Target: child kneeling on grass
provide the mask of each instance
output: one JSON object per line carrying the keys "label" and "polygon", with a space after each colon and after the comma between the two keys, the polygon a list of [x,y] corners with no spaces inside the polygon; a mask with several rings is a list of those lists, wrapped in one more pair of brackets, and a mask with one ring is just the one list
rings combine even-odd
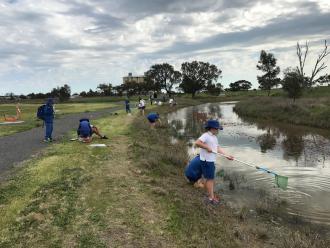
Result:
{"label": "child kneeling on grass", "polygon": [[94,133],[102,139],[108,139],[105,135],[101,135],[97,127],[90,124],[90,123],[89,119],[85,118],[87,119],[80,119],[80,123],[78,128],[77,130],[77,134],[79,138],[79,140],[86,143],[90,143],[92,140],[92,136]]}
{"label": "child kneeling on grass", "polygon": [[202,174],[205,179],[205,185],[208,195],[207,202],[215,205],[220,203],[220,199],[217,197],[215,197],[214,190],[215,165],[217,154],[218,152],[226,156],[228,160],[233,160],[234,157],[226,154],[223,149],[219,147],[217,136],[219,130],[224,130],[220,124],[217,120],[208,120],[205,126],[206,132],[198,138],[196,142],[195,141],[196,146],[201,148],[200,153],[200,157]]}

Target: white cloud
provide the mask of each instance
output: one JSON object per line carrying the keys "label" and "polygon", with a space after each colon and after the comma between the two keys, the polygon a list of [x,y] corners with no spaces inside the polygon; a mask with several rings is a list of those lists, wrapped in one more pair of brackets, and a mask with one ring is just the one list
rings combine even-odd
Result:
{"label": "white cloud", "polygon": [[[62,0],[42,0],[37,3],[31,0],[4,1],[0,5],[0,34],[2,41],[0,45],[0,95],[7,92],[24,93],[46,91],[60,84],[69,83],[75,91],[94,89],[99,83],[110,82],[116,85],[121,83],[122,76],[130,72],[141,74],[153,64],[167,62],[179,69],[182,62],[196,59],[210,62],[219,66],[223,72],[222,82],[226,85],[235,80],[246,79],[256,84],[257,71],[255,67],[261,50],[273,52],[281,68],[296,65],[295,45],[297,41],[311,40],[312,48],[310,58],[314,58],[323,45],[322,40],[330,37],[330,31],[327,26],[330,19],[330,2],[326,0],[310,1],[287,0],[266,2],[259,1],[237,0],[230,1],[212,0],[199,1],[183,0],[156,1],[150,0],[123,0],[119,1],[109,0],[74,0],[69,2]],[[307,70],[313,66],[309,62]]]}

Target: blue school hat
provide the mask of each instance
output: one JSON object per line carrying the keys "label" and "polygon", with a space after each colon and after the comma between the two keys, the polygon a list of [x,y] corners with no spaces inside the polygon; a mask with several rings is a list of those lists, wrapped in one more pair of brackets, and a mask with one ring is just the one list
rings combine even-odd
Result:
{"label": "blue school hat", "polygon": [[219,121],[215,120],[208,120],[206,124],[205,123],[205,128],[213,128],[221,130],[223,130],[223,128],[220,124]]}

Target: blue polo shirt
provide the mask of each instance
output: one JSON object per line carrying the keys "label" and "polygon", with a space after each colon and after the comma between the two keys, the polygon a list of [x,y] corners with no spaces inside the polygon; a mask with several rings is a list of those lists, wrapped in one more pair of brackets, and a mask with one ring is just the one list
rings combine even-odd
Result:
{"label": "blue polo shirt", "polygon": [[195,182],[199,180],[201,178],[202,174],[202,162],[199,155],[198,155],[193,159],[191,160],[185,170],[185,175],[191,182]]}
{"label": "blue polo shirt", "polygon": [[158,118],[159,120],[159,115],[156,113],[149,113],[147,117],[148,120],[152,123],[156,121]]}
{"label": "blue polo shirt", "polygon": [[90,122],[86,119],[82,119],[80,122],[80,124],[77,131],[77,134],[82,137],[87,137],[92,136],[92,129],[90,125]]}

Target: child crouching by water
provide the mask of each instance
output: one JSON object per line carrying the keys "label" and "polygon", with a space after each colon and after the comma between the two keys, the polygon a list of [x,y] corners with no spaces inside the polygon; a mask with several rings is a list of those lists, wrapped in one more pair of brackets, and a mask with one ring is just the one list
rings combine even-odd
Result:
{"label": "child crouching by water", "polygon": [[189,182],[190,183],[194,185],[195,187],[200,188],[204,188],[205,186],[205,182],[203,178],[202,177],[202,171],[200,157],[199,153],[196,157],[191,160],[185,170],[185,175]]}
{"label": "child crouching by water", "polygon": [[155,128],[157,123],[159,124],[157,125],[161,125],[161,122],[159,113],[157,113],[151,112],[153,113],[149,113],[147,117],[148,121],[149,121],[150,125],[151,128]]}
{"label": "child crouching by water", "polygon": [[[220,199],[217,197],[215,197],[214,190],[215,165],[216,158],[218,153],[222,154],[226,156],[228,160],[233,160],[234,157],[226,154],[223,149],[219,146],[217,136],[219,130],[224,130],[220,124],[217,120],[208,120],[205,126],[206,132],[199,137],[195,143],[197,147],[201,148],[200,151],[200,167],[199,169],[205,180],[205,187],[207,191],[208,197],[207,202],[211,204],[216,205],[220,203]],[[198,164],[196,163],[195,167],[197,168]]]}

